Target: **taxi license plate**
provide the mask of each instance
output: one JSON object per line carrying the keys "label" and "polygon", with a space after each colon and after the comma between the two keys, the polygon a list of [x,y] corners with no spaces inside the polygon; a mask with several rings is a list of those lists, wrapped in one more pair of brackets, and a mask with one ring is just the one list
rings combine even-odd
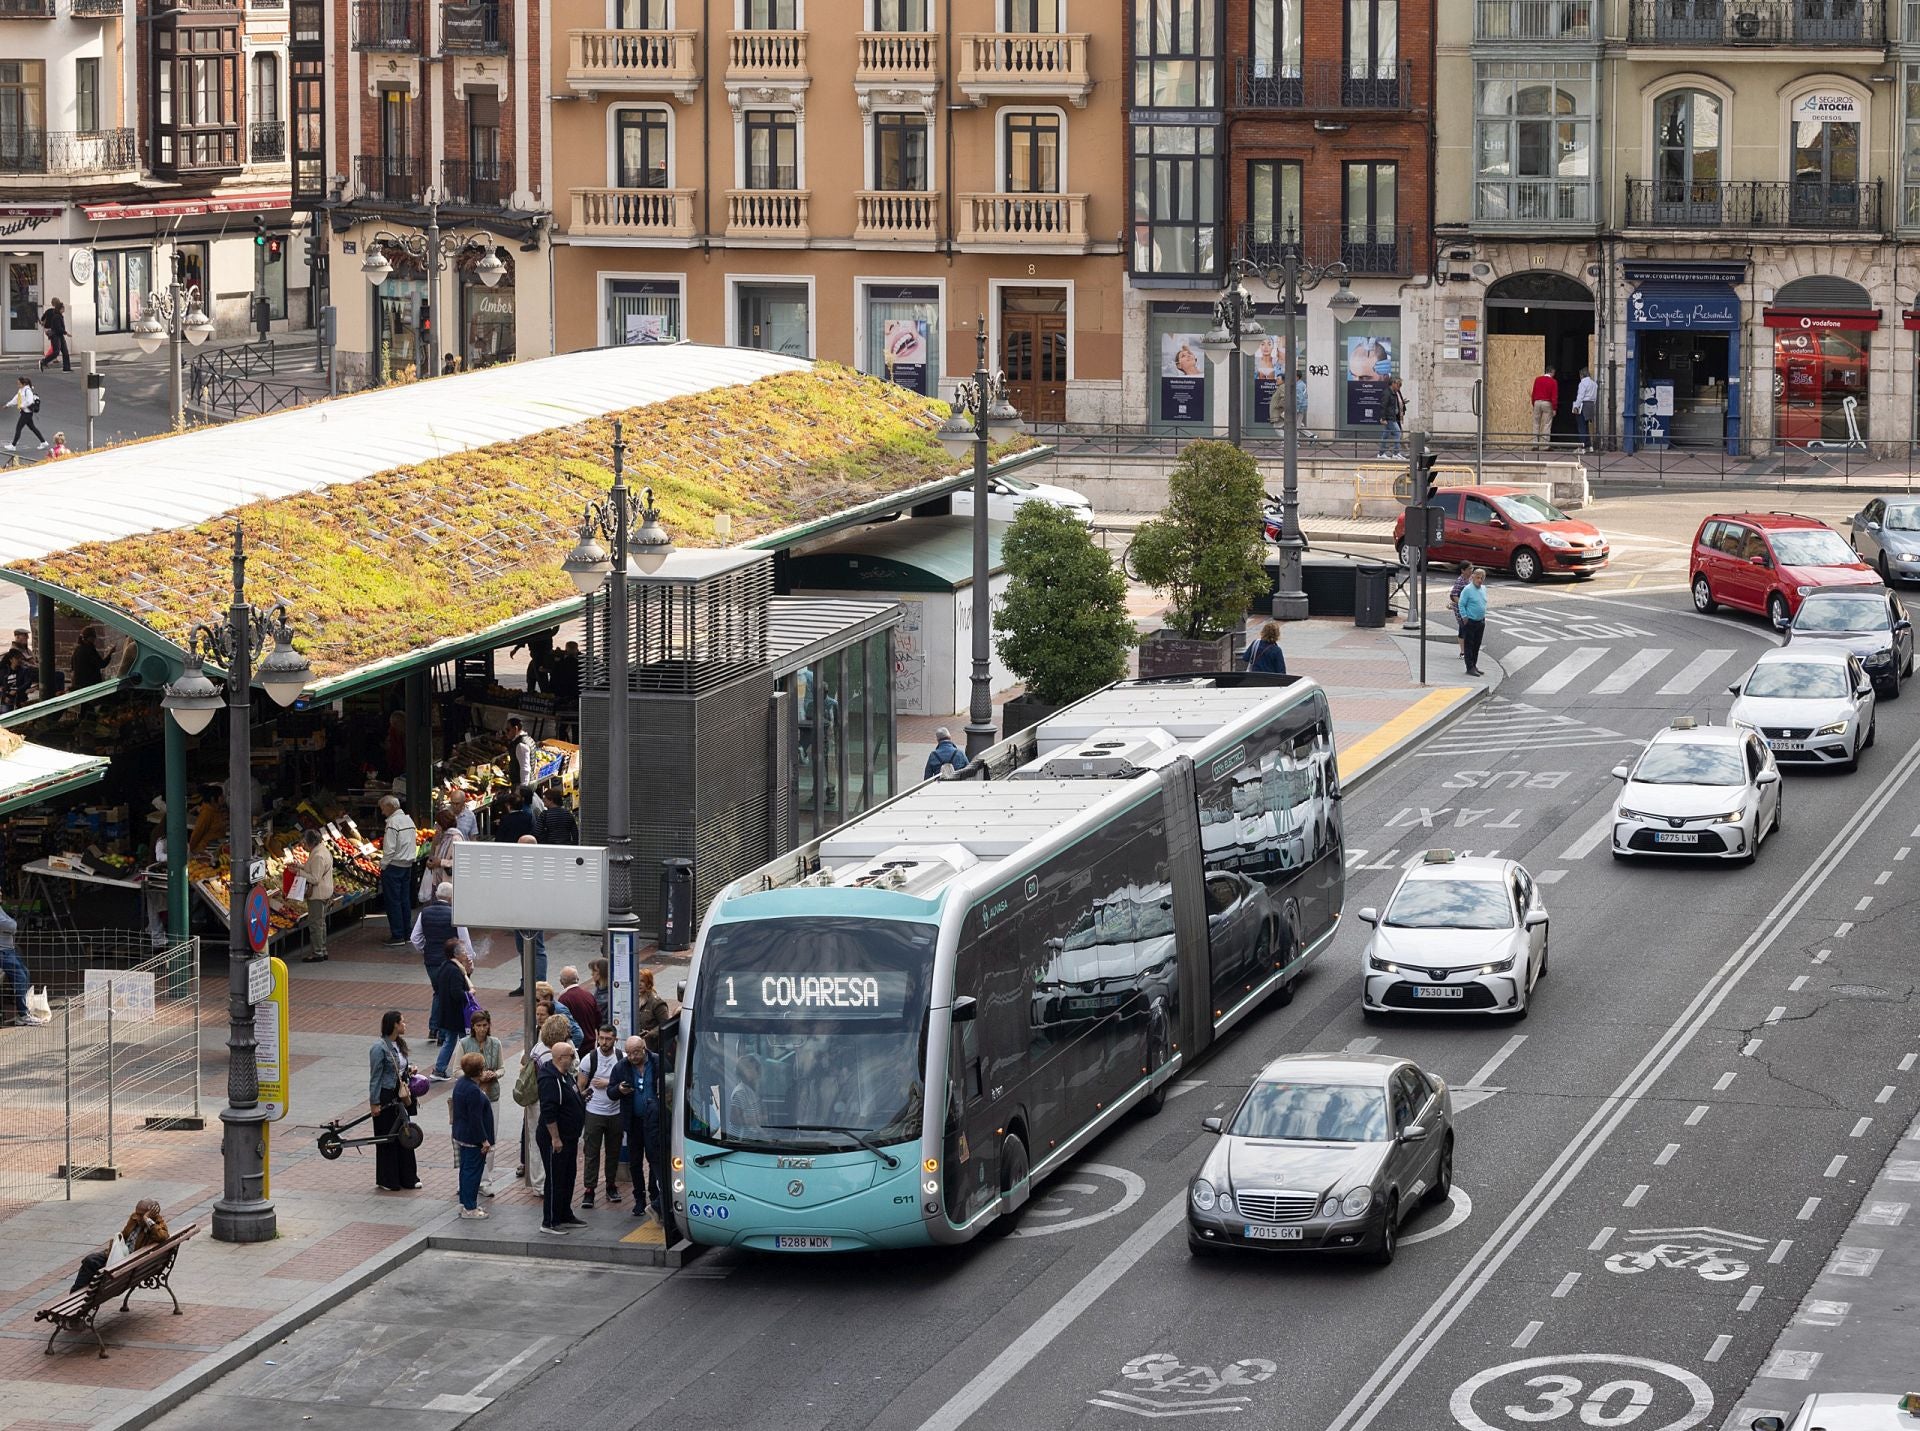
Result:
{"label": "taxi license plate", "polygon": [[1808,747],[1806,742],[1770,738],[1765,742],[1771,750],[1792,752],[1805,751]]}
{"label": "taxi license plate", "polygon": [[777,1235],[776,1240],[776,1250],[824,1251],[832,1250],[833,1242],[831,1236],[807,1235]]}
{"label": "taxi license plate", "polygon": [[1656,832],[1654,838],[1656,844],[1689,845],[1697,845],[1700,841],[1700,835],[1696,832],[1682,832],[1678,833]]}
{"label": "taxi license plate", "polygon": [[1303,1240],[1303,1229],[1299,1227],[1246,1225],[1244,1231],[1245,1237],[1252,1240]]}
{"label": "taxi license plate", "polygon": [[1463,989],[1459,987],[1441,986],[1439,987],[1417,987],[1414,992],[1417,999],[1443,1000],[1457,1000],[1463,997]]}

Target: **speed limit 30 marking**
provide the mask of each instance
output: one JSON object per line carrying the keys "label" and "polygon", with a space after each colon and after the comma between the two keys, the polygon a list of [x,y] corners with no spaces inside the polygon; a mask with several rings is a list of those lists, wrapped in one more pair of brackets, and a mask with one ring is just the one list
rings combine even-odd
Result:
{"label": "speed limit 30 marking", "polygon": [[1711,1391],[1703,1380],[1680,1367],[1650,1359],[1611,1354],[1563,1354],[1531,1358],[1485,1369],[1461,1384],[1452,1395],[1449,1408],[1456,1422],[1467,1431],[1517,1431],[1540,1425],[1605,1428],[1634,1427],[1636,1431],[1686,1431],[1705,1420],[1714,1406]]}

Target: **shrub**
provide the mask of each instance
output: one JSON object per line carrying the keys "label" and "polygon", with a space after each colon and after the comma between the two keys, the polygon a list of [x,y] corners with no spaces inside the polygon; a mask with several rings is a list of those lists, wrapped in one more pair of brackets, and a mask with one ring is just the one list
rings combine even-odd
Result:
{"label": "shrub", "polygon": [[1169,498],[1161,513],[1140,528],[1131,548],[1134,575],[1169,599],[1168,624],[1189,640],[1240,628],[1250,602],[1266,588],[1261,481],[1256,463],[1243,450],[1224,442],[1206,441],[1189,443],[1169,476]]}
{"label": "shrub", "polygon": [[1076,516],[1050,503],[1030,502],[1021,507],[1004,538],[1002,552],[1010,583],[995,616],[997,651],[1007,667],[1025,683],[1031,695],[1054,706],[1069,703],[1127,674],[1127,654],[1137,639],[1134,625],[1125,608],[1126,580],[1106,552],[1095,545],[1086,526]]}

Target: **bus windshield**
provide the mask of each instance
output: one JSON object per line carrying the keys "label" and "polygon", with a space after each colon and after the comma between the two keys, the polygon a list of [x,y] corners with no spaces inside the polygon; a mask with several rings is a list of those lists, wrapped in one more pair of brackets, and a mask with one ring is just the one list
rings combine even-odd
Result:
{"label": "bus windshield", "polygon": [[904,921],[811,917],[748,921],[717,926],[708,934],[695,996],[686,1103],[688,1136],[738,1149],[835,1151],[911,1140],[919,1135],[923,1097],[924,1043],[936,928]]}

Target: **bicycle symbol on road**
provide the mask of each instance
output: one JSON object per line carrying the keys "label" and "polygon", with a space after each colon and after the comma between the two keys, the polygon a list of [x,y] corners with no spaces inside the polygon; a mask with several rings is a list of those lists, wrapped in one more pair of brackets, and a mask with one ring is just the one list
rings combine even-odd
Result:
{"label": "bicycle symbol on road", "polygon": [[1632,1275],[1658,1268],[1695,1272],[1702,1280],[1728,1282],[1744,1279],[1751,1269],[1747,1258],[1766,1247],[1764,1240],[1709,1227],[1635,1230],[1628,1235],[1628,1241],[1650,1242],[1651,1246],[1620,1251],[1608,1256],[1605,1265],[1610,1272]]}
{"label": "bicycle symbol on road", "polygon": [[1250,1387],[1271,1379],[1277,1373],[1277,1363],[1262,1358],[1244,1358],[1220,1367],[1184,1363],[1170,1353],[1158,1352],[1134,1358],[1121,1367],[1122,1376],[1140,1388],[1142,1392],[1108,1389],[1089,1399],[1088,1403],[1151,1419],[1208,1414],[1229,1414],[1251,1408],[1251,1396],[1222,1394],[1235,1388]]}

